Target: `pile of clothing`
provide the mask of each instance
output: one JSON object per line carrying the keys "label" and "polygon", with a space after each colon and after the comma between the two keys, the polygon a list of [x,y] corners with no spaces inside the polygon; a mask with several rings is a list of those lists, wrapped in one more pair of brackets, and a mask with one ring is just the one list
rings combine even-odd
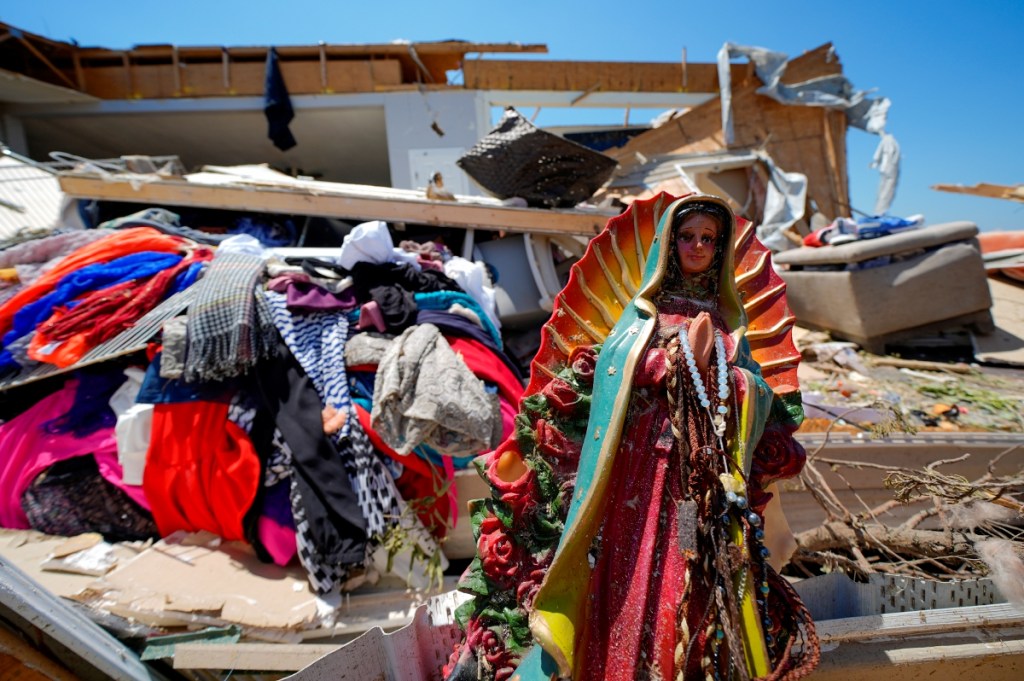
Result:
{"label": "pile of clothing", "polygon": [[[280,259],[260,239],[244,234],[201,244],[186,229],[158,229],[148,214],[127,217],[113,228],[58,233],[25,241],[0,252],[0,371],[16,378],[44,363],[68,370],[32,400],[17,399],[22,387],[9,388],[0,436],[0,525],[66,535],[94,531],[113,541],[165,536],[179,530],[212,532],[227,540],[247,541],[262,560],[283,565],[298,559],[318,594],[327,595],[390,571],[416,585],[426,585],[427,557],[444,562],[437,543],[456,519],[453,473],[509,436],[524,382],[502,348],[493,294],[483,265],[454,257],[442,246],[405,242],[396,248],[384,222],[356,226],[333,259]],[[145,351],[78,366],[84,355],[124,333],[176,293],[189,296],[185,314],[169,313]]]}
{"label": "pile of clothing", "polygon": [[921,213],[905,217],[887,215],[863,216],[857,218],[839,217],[831,223],[808,234],[803,240],[803,246],[816,248],[828,245],[836,246],[861,240],[877,238],[920,228],[925,225],[925,218]]}

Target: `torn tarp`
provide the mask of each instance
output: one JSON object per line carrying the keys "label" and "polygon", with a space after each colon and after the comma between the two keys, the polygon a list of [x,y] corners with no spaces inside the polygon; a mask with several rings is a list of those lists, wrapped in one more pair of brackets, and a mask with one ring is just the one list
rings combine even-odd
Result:
{"label": "torn tarp", "polygon": [[785,236],[783,232],[804,217],[807,197],[807,175],[795,172],[785,172],[777,166],[766,152],[759,150],[756,154],[770,172],[770,179],[767,186],[762,223],[757,228],[757,236],[759,240],[774,251],[790,249],[794,244]]}
{"label": "torn tarp", "polygon": [[894,196],[899,173],[899,149],[893,137],[884,132],[888,111],[892,102],[887,98],[867,98],[867,91],[855,91],[851,83],[841,74],[826,76],[791,85],[781,83],[788,61],[787,55],[760,47],[736,45],[726,42],[718,53],[718,70],[722,108],[722,129],[726,145],[732,144],[734,140],[731,99],[730,59],[748,57],[754,65],[757,76],[764,84],[756,93],[770,97],[783,104],[837,108],[845,111],[849,124],[882,137],[872,166],[879,169],[881,180],[874,212],[881,214],[888,210]]}

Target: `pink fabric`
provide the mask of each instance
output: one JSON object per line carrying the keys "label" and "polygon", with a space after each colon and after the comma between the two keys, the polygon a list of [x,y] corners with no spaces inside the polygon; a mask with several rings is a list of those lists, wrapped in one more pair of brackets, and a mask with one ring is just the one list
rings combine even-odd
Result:
{"label": "pink fabric", "polygon": [[45,423],[68,412],[73,404],[77,380],[68,380],[63,388],[40,401],[28,410],[0,427],[0,527],[27,529],[29,524],[20,504],[21,496],[36,477],[54,463],[75,457],[92,454],[96,458],[99,470],[103,477],[124,491],[135,501],[145,508],[149,508],[144,492],[140,487],[125,485],[122,479],[122,469],[118,460],[113,428],[104,428],[84,438],[79,438],[70,433],[52,434],[46,432],[40,427]]}
{"label": "pink fabric", "polygon": [[443,263],[439,261],[420,257],[418,260],[418,264],[424,269],[429,269],[438,271],[444,273],[444,268]]}
{"label": "pink fabric", "polygon": [[295,530],[283,526],[266,516],[261,516],[258,520],[258,533],[260,541],[271,557],[275,564],[282,566],[288,565],[297,553],[296,534]]}
{"label": "pink fabric", "polygon": [[381,310],[377,301],[373,300],[361,305],[359,318],[357,324],[357,328],[361,330],[369,328],[373,328],[382,333],[386,331],[386,328]]}

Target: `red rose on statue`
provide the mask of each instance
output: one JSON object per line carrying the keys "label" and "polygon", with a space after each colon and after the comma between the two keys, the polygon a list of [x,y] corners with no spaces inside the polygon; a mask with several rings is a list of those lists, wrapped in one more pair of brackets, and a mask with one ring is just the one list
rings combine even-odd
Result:
{"label": "red rose on statue", "polygon": [[748,489],[748,501],[750,509],[763,516],[765,510],[769,502],[772,498],[773,494],[756,485],[751,485]]}
{"label": "red rose on statue", "polygon": [[545,574],[545,570],[537,568],[530,571],[529,576],[517,585],[516,596],[517,602],[525,608],[532,606],[533,601],[539,589]]}
{"label": "red rose on statue", "polygon": [[490,455],[487,465],[487,479],[498,494],[498,498],[507,505],[517,520],[523,517],[536,503],[536,477],[534,471],[526,466],[522,467],[522,474],[516,479],[508,481],[503,478],[499,470],[499,463],[503,454],[507,451],[506,446],[504,445]]}
{"label": "red rose on statue", "polygon": [[477,547],[484,574],[500,588],[509,588],[518,581],[518,575],[524,552],[513,541],[506,532],[503,524],[496,516],[488,516],[481,521],[480,528],[480,533]]}
{"label": "red rose on statue", "polygon": [[555,378],[551,380],[543,389],[541,393],[546,399],[549,406],[557,413],[564,416],[571,415],[575,409],[580,397],[571,385],[564,380]]}
{"label": "red rose on statue", "polygon": [[766,428],[755,449],[752,466],[752,481],[762,489],[775,480],[795,477],[802,469],[806,460],[806,453],[803,447],[790,433],[788,429],[780,425],[772,424]]}
{"label": "red rose on statue", "polygon": [[476,653],[478,659],[483,659],[495,672],[494,677],[496,681],[503,681],[512,677],[514,670],[512,657],[500,638],[492,629],[481,626],[475,619],[467,623],[467,643]]}
{"label": "red rose on statue", "polygon": [[536,429],[537,447],[546,458],[554,458],[560,463],[570,463],[575,465],[578,461],[582,445],[573,441],[568,438],[547,420],[542,419],[537,422]]}
{"label": "red rose on statue", "polygon": [[592,346],[578,346],[571,351],[569,358],[569,363],[573,372],[581,384],[592,385],[596,366],[597,356]]}

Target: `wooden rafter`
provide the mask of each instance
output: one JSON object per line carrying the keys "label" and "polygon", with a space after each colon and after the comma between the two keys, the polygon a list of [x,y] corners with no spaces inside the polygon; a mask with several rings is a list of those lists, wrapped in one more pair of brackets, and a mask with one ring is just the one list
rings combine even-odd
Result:
{"label": "wooden rafter", "polygon": [[984,183],[980,183],[972,186],[941,184],[933,185],[933,189],[946,192],[966,194],[991,198],[996,198],[1024,202],[1024,184],[1009,186]]}

